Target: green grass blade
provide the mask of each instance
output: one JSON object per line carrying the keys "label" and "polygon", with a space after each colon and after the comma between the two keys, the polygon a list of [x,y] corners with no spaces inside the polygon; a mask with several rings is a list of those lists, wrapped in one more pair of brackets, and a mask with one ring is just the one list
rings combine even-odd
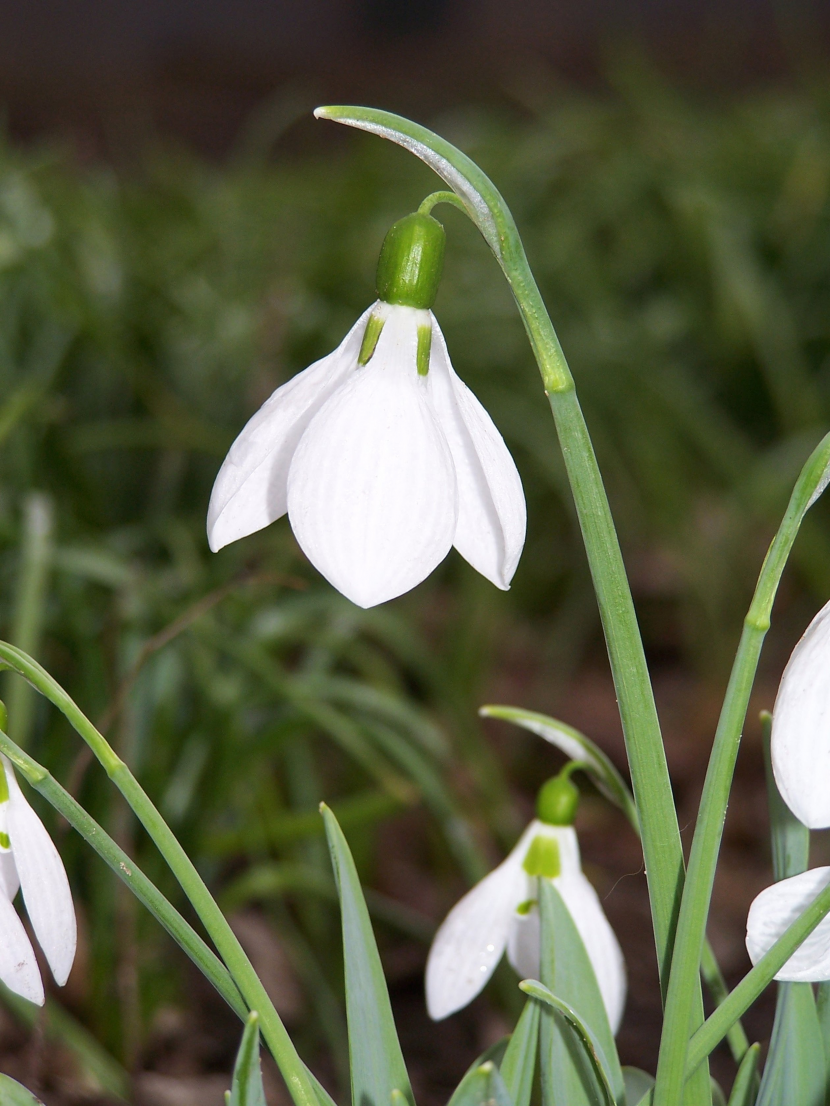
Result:
{"label": "green grass blade", "polygon": [[259,1019],[256,1012],[251,1012],[247,1018],[235,1064],[231,1091],[227,1099],[227,1106],[266,1106],[266,1102],[261,1069]]}
{"label": "green grass blade", "polygon": [[5,1106],[43,1106],[40,1100],[20,1084],[6,1075],[0,1073],[0,1102]]}
{"label": "green grass blade", "polygon": [[321,810],[324,820],[341,907],[353,1106],[388,1106],[393,1090],[401,1092],[411,1105],[413,1101],[411,1088],[395,1026],[387,987],[367,908],[353,859],[345,838],[331,810],[322,803]]}
{"label": "green grass blade", "polygon": [[449,1100],[448,1106],[513,1106],[508,1092],[496,1066],[491,1060],[468,1071]]}
{"label": "green grass blade", "polygon": [[757,1090],[757,1071],[760,1054],[760,1044],[756,1043],[750,1047],[742,1060],[735,1078],[728,1102],[728,1106],[754,1106]]}
{"label": "green grass blade", "polygon": [[529,998],[515,1027],[500,1065],[500,1073],[514,1106],[529,1106],[531,1098],[538,1047],[541,1005],[533,999]]}

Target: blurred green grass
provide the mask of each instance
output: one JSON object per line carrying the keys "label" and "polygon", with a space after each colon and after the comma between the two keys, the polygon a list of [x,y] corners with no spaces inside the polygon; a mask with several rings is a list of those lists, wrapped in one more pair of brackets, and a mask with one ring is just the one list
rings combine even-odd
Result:
{"label": "blurred green grass", "polygon": [[[385,229],[435,187],[434,177],[404,153],[369,137],[336,134],[307,153],[285,152],[255,125],[234,156],[220,166],[160,145],[127,169],[78,164],[59,147],[0,148],[0,627],[5,636],[29,632],[39,657],[93,718],[101,721],[229,906],[264,903],[312,1000],[301,1046],[330,1048],[342,1060],[337,923],[317,804],[323,797],[337,809],[368,882],[382,861],[384,819],[421,804],[430,818],[419,860],[435,879],[474,879],[483,871],[488,840],[509,842],[520,817],[475,714],[513,637],[528,641],[559,687],[599,645],[598,621],[547,405],[509,294],[483,243],[457,212],[439,208],[448,230],[446,274],[436,307],[456,368],[488,407],[517,459],[530,506],[527,547],[510,594],[497,593],[453,554],[427,584],[385,608],[363,613],[332,592],[301,559],[285,520],[213,556],[207,551],[203,522],[212,481],[232,437],[273,388],[335,345],[373,296],[374,266]],[[512,110],[457,112],[428,122],[480,162],[508,198],[573,370],[611,495],[652,660],[722,680],[763,552],[802,461],[830,419],[830,88],[755,94],[717,105],[696,103],[629,71],[607,98],[539,87]],[[170,972],[165,943],[70,836],[64,841],[90,934],[91,966],[73,1006],[116,1055],[133,1063],[157,1007],[181,997],[182,978]],[[129,818],[85,761],[63,722],[7,683],[12,727],[174,897],[175,891]],[[799,542],[789,596],[794,626],[826,598],[830,572],[830,519],[820,504]],[[32,492],[42,495],[52,517],[40,626],[21,623]],[[376,917],[400,933],[424,933],[426,919],[376,895]]]}

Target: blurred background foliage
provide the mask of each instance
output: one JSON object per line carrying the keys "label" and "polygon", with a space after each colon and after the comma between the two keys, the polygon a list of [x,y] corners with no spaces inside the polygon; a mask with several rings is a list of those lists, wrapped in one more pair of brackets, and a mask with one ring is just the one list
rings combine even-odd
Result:
{"label": "blurred background foliage", "polygon": [[[408,155],[373,138],[328,130],[315,144],[291,139],[314,125],[278,100],[258,114],[221,165],[161,142],[122,168],[78,161],[57,144],[0,147],[0,631],[37,655],[129,761],[243,931],[254,916],[270,918],[305,998],[283,999],[303,1052],[343,1076],[345,1060],[337,914],[317,803],[331,801],[355,850],[382,935],[423,941],[464,884],[478,878],[524,823],[533,791],[556,762],[537,758],[530,738],[518,736],[497,753],[475,718],[478,705],[494,695],[552,711],[567,680],[586,663],[602,663],[600,627],[549,412],[511,297],[485,246],[457,211],[438,209],[449,234],[445,277],[435,309],[458,371],[491,412],[515,456],[529,501],[529,539],[511,592],[500,594],[453,554],[428,582],[395,603],[364,613],[330,590],[299,555],[286,520],[211,556],[203,528],[210,487],[225,451],[247,418],[276,386],[334,346],[373,297],[374,266],[385,230],[436,186],[434,178]],[[723,682],[757,570],[796,473],[830,419],[830,86],[734,96],[718,105],[680,95],[643,70],[619,68],[610,97],[537,82],[498,109],[457,110],[425,120],[482,164],[509,201],[576,378],[619,526],[650,656],[656,667],[682,665],[704,681]],[[165,940],[70,834],[63,841],[84,922],[88,962],[66,1002],[121,1063],[136,1065],[155,1015],[193,983]],[[178,903],[175,888],[62,719],[5,675],[11,733],[62,780]],[[828,593],[830,519],[821,504],[805,526],[783,600],[783,651]],[[417,979],[423,951],[402,970]]]}

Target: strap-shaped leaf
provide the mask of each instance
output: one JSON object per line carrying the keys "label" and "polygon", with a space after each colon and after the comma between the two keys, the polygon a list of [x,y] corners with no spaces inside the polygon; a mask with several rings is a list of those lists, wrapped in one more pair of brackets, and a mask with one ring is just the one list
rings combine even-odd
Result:
{"label": "strap-shaped leaf", "polygon": [[[588,1061],[601,1094],[597,1096],[594,1086],[585,1082],[582,1077],[566,1086],[566,1069],[564,1065],[545,1061],[545,1034],[542,1040],[543,1098],[565,1106],[576,1106],[580,1103],[599,1103],[603,1106],[613,1106],[624,1101],[622,1097],[616,1100],[609,1081],[608,1064],[596,1037],[574,1009],[536,980],[524,980],[519,987],[526,993],[551,1007],[569,1027],[575,1040],[582,1047],[578,1055]],[[565,1056],[574,1054],[566,1045],[566,1050],[557,1050],[557,1059],[561,1061]],[[554,1096],[545,1096],[545,1082],[554,1090]],[[576,1071],[582,1066],[577,1063]]]}
{"label": "strap-shaped leaf", "polygon": [[578,730],[546,715],[516,707],[501,705],[485,705],[478,710],[481,716],[505,720],[532,732],[555,745],[571,759],[583,762],[599,790],[612,802],[621,808],[635,829],[639,832],[636,808],[633,797],[624,779],[606,754],[592,741]]}
{"label": "strap-shaped leaf", "polygon": [[[757,1099],[757,1106],[823,1106],[827,1078],[822,1034],[812,986],[808,983],[779,983],[774,1023],[769,1050]],[[793,815],[780,796],[771,770],[769,748],[771,717],[765,713],[762,718],[773,858],[773,871],[776,881],[805,872],[809,862],[810,833],[808,829]]]}
{"label": "strap-shaped leaf", "polygon": [[631,1066],[623,1066],[622,1070],[624,1080],[626,1099],[626,1106],[641,1106],[645,1101],[655,1082],[654,1077],[641,1069]]}
{"label": "strap-shaped leaf", "polygon": [[247,1018],[235,1064],[231,1091],[226,1094],[227,1106],[266,1106],[266,1102],[261,1070],[259,1018],[257,1012],[251,1012]]}
{"label": "strap-shaped leaf", "polygon": [[4,1106],[43,1106],[40,1100],[20,1084],[6,1075],[0,1073],[0,1103]]}
{"label": "strap-shaped leaf", "polygon": [[498,1069],[491,1060],[468,1071],[448,1102],[448,1106],[514,1106]]}
{"label": "strap-shaped leaf", "polygon": [[541,1008],[540,1003],[529,997],[511,1037],[500,1066],[500,1072],[514,1106],[529,1106],[532,1091],[535,1065],[537,1056]]}
{"label": "strap-shaped leaf", "polygon": [[[589,1030],[598,1047],[598,1055],[603,1059],[604,1073],[615,1101],[623,1101],[624,1080],[605,1006],[591,961],[573,918],[551,880],[540,879],[538,883],[541,927],[541,973],[543,983],[561,1000],[571,1007]],[[541,1065],[550,1064],[555,1086],[568,1086],[562,1102],[570,1106],[578,1106],[582,1103],[591,1104],[596,1100],[596,1089],[588,1091],[584,1060],[575,1054],[570,1038],[554,1032],[552,1041],[553,1055],[542,1054]]]}
{"label": "strap-shaped leaf", "polygon": [[740,1065],[736,1075],[728,1102],[728,1106],[753,1106],[757,1090],[757,1070],[760,1052],[760,1044],[754,1043],[747,1051]]}
{"label": "strap-shaped leaf", "polygon": [[394,1022],[386,983],[368,912],[353,859],[346,840],[334,815],[324,803],[321,808],[340,900],[344,951],[345,983],[351,1070],[352,1106],[389,1106],[392,1091],[398,1090],[409,1103],[413,1102],[412,1092]]}

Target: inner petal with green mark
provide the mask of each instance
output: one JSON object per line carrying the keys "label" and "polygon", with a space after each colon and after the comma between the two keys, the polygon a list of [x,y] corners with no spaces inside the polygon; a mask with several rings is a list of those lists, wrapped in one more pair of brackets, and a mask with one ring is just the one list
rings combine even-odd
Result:
{"label": "inner petal with green mark", "polygon": [[537,904],[537,899],[528,899],[518,904],[515,912],[521,916],[527,916]]}
{"label": "inner petal with green mark", "polygon": [[560,854],[557,840],[549,837],[536,836],[531,843],[523,863],[524,870],[530,877],[541,877],[553,879],[560,875],[561,871]]}

